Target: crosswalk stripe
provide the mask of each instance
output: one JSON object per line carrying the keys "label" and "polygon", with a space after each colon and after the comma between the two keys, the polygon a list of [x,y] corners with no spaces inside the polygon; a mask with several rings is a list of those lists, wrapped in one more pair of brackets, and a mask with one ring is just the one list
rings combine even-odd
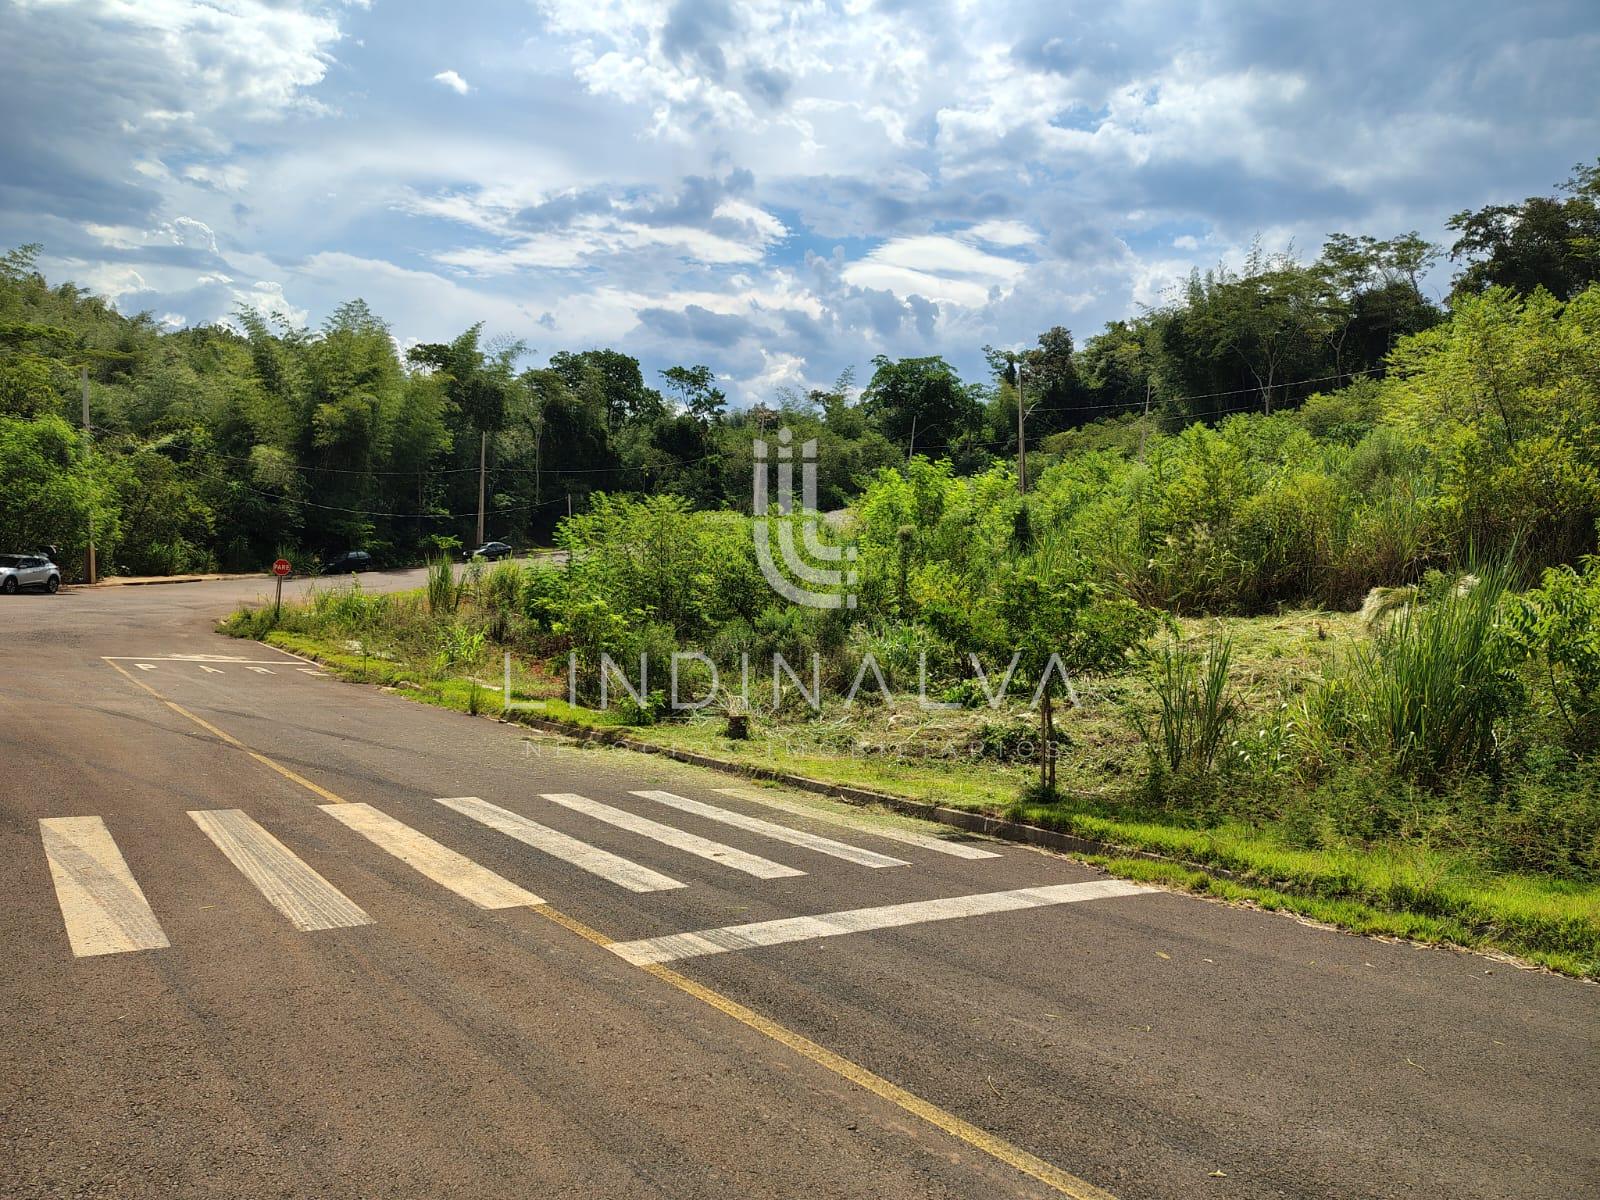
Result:
{"label": "crosswalk stripe", "polygon": [[756,877],[766,879],[802,876],[805,872],[675,828],[639,815],[598,802],[576,794],[543,794],[543,798],[601,821]]}
{"label": "crosswalk stripe", "polygon": [[735,788],[714,788],[719,794],[764,805],[797,816],[852,829],[858,832],[965,859],[984,859],[1000,857],[998,853],[964,842],[892,827],[864,824],[844,814],[774,797],[755,789]]}
{"label": "crosswalk stripe", "polygon": [[772,823],[749,815],[720,808],[665,791],[645,790],[631,793],[694,815],[740,828],[773,839],[872,868],[880,868],[911,865],[904,860],[851,846],[834,840]]}
{"label": "crosswalk stripe", "polygon": [[372,924],[369,916],[241,809],[189,811],[189,816],[246,878],[297,928],[303,932]]}
{"label": "crosswalk stripe", "polygon": [[634,965],[645,966],[695,957],[880,929],[1046,906],[1138,894],[1156,890],[1120,880],[1108,879],[1071,884],[1038,887],[845,911],[806,917],[788,918],[609,944],[609,949]]}
{"label": "crosswalk stripe", "polygon": [[40,818],[41,837],[72,953],[78,957],[165,948],[170,944],[104,822],[99,816]]}
{"label": "crosswalk stripe", "polygon": [[545,901],[366,803],[321,804],[320,809],[427,877],[480,907],[487,909],[543,905]]}
{"label": "crosswalk stripe", "polygon": [[439,798],[438,803],[526,844],[636,893],[656,892],[684,887],[683,883],[617,855],[593,846],[477,797]]}

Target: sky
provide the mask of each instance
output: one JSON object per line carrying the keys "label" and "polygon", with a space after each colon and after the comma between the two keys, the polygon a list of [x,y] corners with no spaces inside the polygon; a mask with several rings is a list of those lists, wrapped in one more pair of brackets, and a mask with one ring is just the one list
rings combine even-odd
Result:
{"label": "sky", "polygon": [[[1239,261],[1253,240],[1311,256],[1331,231],[1386,237],[1412,230],[1447,244],[1446,218],[1462,209],[1544,193],[1600,152],[1600,6],[1572,3],[1065,3],[874,0],[488,0],[466,3],[114,0],[0,0],[0,245],[42,242],[41,267],[174,327],[223,321],[242,304],[316,327],[343,300],[364,297],[402,344],[448,339],[479,320],[489,335],[526,340],[530,366],[558,351],[609,345],[639,356],[649,372],[677,363],[709,364],[739,405],[828,384],[852,365],[864,384],[873,357],[939,354],[976,377],[984,344],[1016,346],[1059,324],[1084,341],[1106,323],[1162,301],[1192,268]],[[1427,283],[1442,297],[1452,268],[1443,263]]]}

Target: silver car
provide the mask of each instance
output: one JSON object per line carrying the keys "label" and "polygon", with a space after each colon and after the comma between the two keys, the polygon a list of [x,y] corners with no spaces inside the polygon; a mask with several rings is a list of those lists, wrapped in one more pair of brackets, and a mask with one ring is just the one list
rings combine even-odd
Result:
{"label": "silver car", "polygon": [[49,558],[42,555],[20,555],[0,554],[0,592],[10,595],[25,587],[39,587],[50,593],[57,592],[61,583],[60,568]]}

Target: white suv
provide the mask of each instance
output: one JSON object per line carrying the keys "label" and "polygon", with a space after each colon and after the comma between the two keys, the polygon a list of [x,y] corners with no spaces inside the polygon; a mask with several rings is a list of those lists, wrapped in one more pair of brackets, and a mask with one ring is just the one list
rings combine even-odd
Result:
{"label": "white suv", "polygon": [[47,557],[40,555],[20,555],[0,554],[0,592],[10,595],[25,587],[40,587],[51,594],[58,591],[61,580],[59,567]]}

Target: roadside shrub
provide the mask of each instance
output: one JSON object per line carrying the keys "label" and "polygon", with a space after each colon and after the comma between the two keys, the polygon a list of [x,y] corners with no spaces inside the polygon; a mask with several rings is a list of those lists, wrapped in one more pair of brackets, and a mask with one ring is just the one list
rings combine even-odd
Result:
{"label": "roadside shrub", "polygon": [[602,654],[608,654],[615,660],[623,654],[628,643],[629,621],[625,616],[616,612],[604,600],[596,598],[571,601],[552,631],[567,641],[568,648],[576,660],[577,680],[570,682],[580,700],[593,701],[598,697]]}
{"label": "roadside shrub", "polygon": [[567,576],[564,570],[555,567],[531,566],[522,571],[521,612],[536,631],[549,632],[562,613],[568,595]]}
{"label": "roadside shrub", "polygon": [[1508,608],[1508,628],[1517,645],[1535,663],[1544,688],[1572,746],[1588,752],[1600,745],[1600,555],[1585,558],[1581,571],[1567,565],[1545,571],[1540,587],[1529,591]]}

